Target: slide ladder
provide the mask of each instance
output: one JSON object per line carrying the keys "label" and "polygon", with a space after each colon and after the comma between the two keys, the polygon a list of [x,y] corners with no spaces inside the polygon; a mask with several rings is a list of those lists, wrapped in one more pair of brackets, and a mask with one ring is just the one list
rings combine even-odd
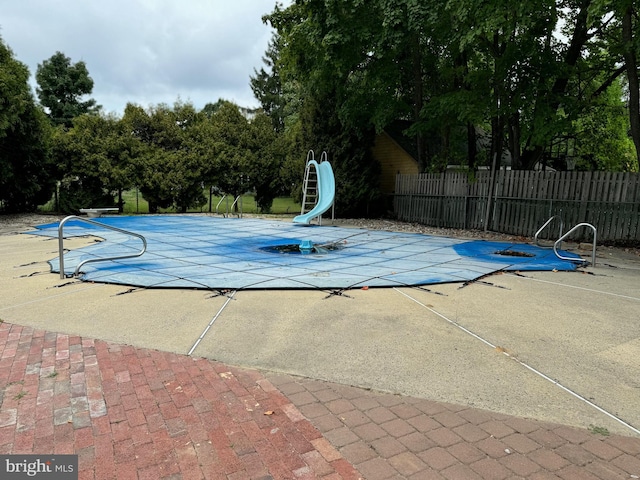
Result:
{"label": "slide ladder", "polygon": [[326,152],[323,152],[319,163],[315,161],[313,151],[309,151],[305,168],[305,176],[303,184],[303,199],[302,203],[301,214],[295,217],[292,221],[297,224],[310,225],[314,219],[318,219],[318,224],[322,224],[322,216],[327,210],[332,209],[332,220],[334,217],[335,177],[330,162],[328,161]]}
{"label": "slide ladder", "polygon": [[[318,199],[318,183],[317,170],[312,160],[314,160],[314,153],[311,149],[307,155],[304,178],[303,185],[303,195],[301,211],[301,216],[312,210],[316,206]],[[323,156],[326,156],[326,152],[323,152]]]}

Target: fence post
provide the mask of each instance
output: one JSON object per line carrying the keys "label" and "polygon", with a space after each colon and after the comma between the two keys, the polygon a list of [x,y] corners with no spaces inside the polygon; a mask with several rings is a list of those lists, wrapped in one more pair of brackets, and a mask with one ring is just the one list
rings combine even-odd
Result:
{"label": "fence post", "polygon": [[413,218],[413,193],[409,194],[409,213],[408,217],[411,222],[415,221]]}
{"label": "fence post", "polygon": [[484,231],[487,232],[488,230],[488,224],[490,216],[492,199],[494,189],[495,169],[496,167],[497,153],[494,153],[491,170],[489,188],[487,198],[486,212],[485,219]]}

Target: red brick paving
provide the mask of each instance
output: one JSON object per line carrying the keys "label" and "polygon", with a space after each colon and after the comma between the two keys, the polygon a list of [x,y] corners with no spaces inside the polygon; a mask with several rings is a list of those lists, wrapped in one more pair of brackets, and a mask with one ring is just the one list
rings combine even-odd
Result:
{"label": "red brick paving", "polygon": [[389,394],[286,375],[267,373],[266,377],[279,389],[296,393],[288,397],[322,434],[333,443],[337,450],[369,480],[400,478],[414,479],[511,480],[524,478],[533,480],[556,479],[599,479],[603,480],[640,478],[640,438],[614,435],[602,436],[586,430],[521,418],[455,405]]}
{"label": "red brick paving", "polygon": [[78,453],[80,479],[196,479],[286,479],[323,478],[329,480],[354,480],[362,477],[281,392],[257,371],[234,368],[204,359],[132,347],[1,323],[0,328],[0,453],[5,454]]}
{"label": "red brick paving", "polygon": [[213,361],[38,330],[0,322],[0,453],[78,453],[80,479],[231,479],[313,479],[339,480],[430,479],[464,480],[625,479],[640,478],[640,437],[601,436],[584,430],[433,401],[382,393],[311,379],[230,367]]}

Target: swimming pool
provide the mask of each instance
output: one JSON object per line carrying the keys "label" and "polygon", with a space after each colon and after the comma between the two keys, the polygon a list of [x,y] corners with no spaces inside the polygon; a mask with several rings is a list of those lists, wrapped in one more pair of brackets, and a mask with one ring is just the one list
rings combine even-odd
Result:
{"label": "swimming pool", "polygon": [[[222,218],[207,216],[175,215],[146,215],[102,217],[96,220],[102,223],[143,235],[149,244],[147,250],[141,257],[85,264],[81,270],[81,279],[86,281],[118,284],[149,288],[190,288],[215,290],[276,289],[346,289],[368,287],[400,287],[471,281],[498,271],[553,270],[573,271],[577,263],[558,259],[552,250],[525,244],[483,241],[473,241],[411,233],[359,229],[333,226],[303,226],[279,220]],[[72,275],[77,265],[86,259],[124,255],[140,250],[141,240],[72,219],[64,228],[65,237],[95,235],[105,240],[65,253],[64,258],[65,274]],[[38,226],[36,230],[25,233],[54,237],[58,236],[58,223]],[[295,245],[310,243],[313,248],[308,254],[295,252]],[[52,272],[59,272],[59,261],[57,257],[49,261]]]}

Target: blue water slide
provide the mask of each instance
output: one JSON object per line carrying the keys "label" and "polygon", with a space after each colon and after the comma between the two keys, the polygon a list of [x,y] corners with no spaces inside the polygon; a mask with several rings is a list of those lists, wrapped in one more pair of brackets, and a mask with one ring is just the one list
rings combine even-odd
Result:
{"label": "blue water slide", "polygon": [[308,225],[315,218],[320,216],[325,212],[332,207],[335,195],[335,178],[331,165],[327,160],[318,164],[314,159],[309,162],[316,168],[317,176],[318,201],[312,210],[304,214],[296,216],[293,220],[293,223]]}

